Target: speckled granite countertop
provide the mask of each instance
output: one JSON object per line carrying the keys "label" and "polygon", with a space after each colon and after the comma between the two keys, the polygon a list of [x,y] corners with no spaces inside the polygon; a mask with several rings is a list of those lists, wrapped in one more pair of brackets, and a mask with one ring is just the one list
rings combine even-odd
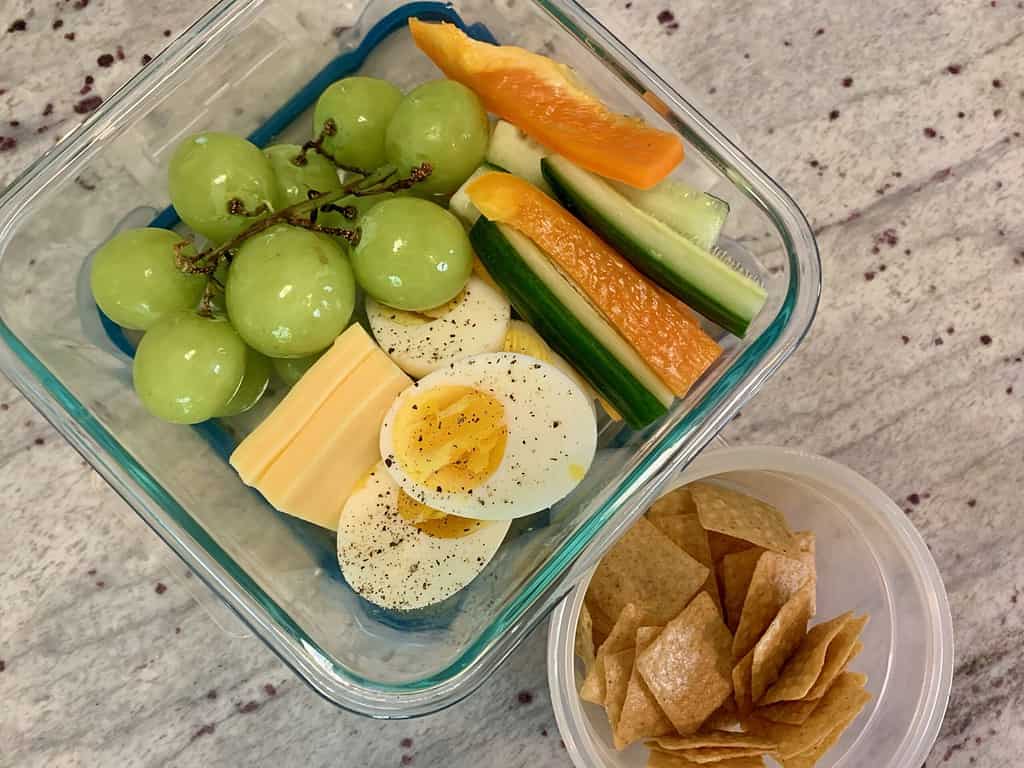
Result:
{"label": "speckled granite countertop", "polygon": [[[996,0],[747,3],[740,0],[599,0],[593,12],[658,68],[674,73],[730,124],[750,153],[799,200],[818,234],[826,276],[821,309],[812,333],[799,352],[725,433],[732,442],[796,446],[841,460],[875,481],[903,506],[926,539],[942,571],[953,608],[958,654],[950,711],[928,766],[1015,766],[1024,747],[1024,513],[1024,177],[1024,2]],[[535,632],[477,695],[442,714],[411,722],[384,724],[341,713],[316,697],[229,616],[215,622],[191,595],[197,587],[138,519],[5,381],[0,381],[0,516],[0,766],[256,765],[355,766],[444,765],[567,766],[547,699],[543,629]],[[206,8],[207,0],[0,0],[0,188],[60,138]]]}

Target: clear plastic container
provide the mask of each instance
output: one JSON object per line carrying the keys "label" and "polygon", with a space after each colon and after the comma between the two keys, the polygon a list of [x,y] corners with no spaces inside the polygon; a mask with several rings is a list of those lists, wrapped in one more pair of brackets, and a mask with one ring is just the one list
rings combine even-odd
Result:
{"label": "clear plastic container", "polygon": [[[572,0],[461,0],[452,4],[374,0],[356,6],[325,0],[227,0],[219,3],[97,111],[82,127],[19,176],[0,201],[0,368],[195,572],[301,677],[333,703],[376,717],[405,717],[437,710],[470,693],[571,587],[573,575],[593,565],[621,528],[652,496],[659,476],[688,463],[794,350],[812,321],[820,286],[820,265],[812,231],[795,203],[669,84],[653,72]],[[768,303],[743,341],[723,336],[724,354],[702,382],[662,420],[642,432],[606,428],[595,466],[576,492],[549,512],[519,523],[485,572],[459,595],[434,609],[403,615],[376,610],[358,598],[339,576],[332,534],[280,514],[242,485],[224,459],[267,408],[229,423],[207,423],[192,429],[163,424],[145,413],[131,390],[130,340],[103,323],[87,292],[88,255],[118,228],[155,222],[172,227],[177,217],[167,207],[166,166],[175,143],[190,132],[211,128],[247,134],[257,143],[309,137],[311,104],[331,81],[354,72],[386,77],[405,89],[438,73],[415,48],[404,24],[410,15],[462,22],[472,35],[542,50],[574,67],[609,104],[681,133],[689,154],[679,172],[711,188],[733,206],[723,243],[768,289]]]}
{"label": "clear plastic container", "polygon": [[[872,700],[834,748],[818,764],[819,768],[921,768],[937,736],[949,698],[954,658],[952,621],[947,597],[938,569],[925,544],[902,510],[874,485],[851,470],[826,459],[786,449],[757,447],[732,447],[711,449],[692,463],[666,489],[704,478],[761,498],[783,510],[792,527],[816,533],[817,587],[817,620],[828,619],[850,610],[871,615],[862,637],[864,648],[850,668],[867,675]],[[584,670],[572,651],[575,630],[589,575],[552,614],[548,647],[548,673],[553,708],[567,751],[578,768],[643,768],[649,751],[641,743],[621,752],[614,750],[605,710],[578,698]]]}

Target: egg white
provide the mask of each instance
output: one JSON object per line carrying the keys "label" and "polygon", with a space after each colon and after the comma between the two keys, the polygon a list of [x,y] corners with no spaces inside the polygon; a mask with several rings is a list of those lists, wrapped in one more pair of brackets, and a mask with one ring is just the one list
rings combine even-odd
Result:
{"label": "egg white", "polygon": [[[589,396],[561,370],[526,355],[502,352],[479,355],[457,361],[425,377],[398,396],[382,423],[380,449],[389,473],[407,494],[435,509],[450,514],[484,520],[512,519],[539,512],[565,497],[579,484],[594,458],[597,440],[595,414]],[[508,438],[504,455],[497,469],[484,483],[468,492],[423,486],[404,472],[394,446],[393,425],[395,417],[406,400],[434,387],[467,386],[494,396],[504,407]]]}
{"label": "egg white", "polygon": [[369,474],[364,485],[350,496],[343,509],[338,526],[337,541],[339,564],[347,583],[362,597],[381,607],[397,610],[414,610],[445,600],[469,584],[486,566],[495,555],[510,526],[510,521],[488,521],[462,538],[439,538],[426,533],[400,516],[397,507],[400,489],[381,462]]}
{"label": "egg white", "polygon": [[376,341],[404,371],[414,378],[421,378],[455,360],[481,353],[501,350],[510,322],[510,304],[504,295],[474,275],[469,280],[460,298],[445,314],[423,323],[403,321],[403,316],[409,314],[380,304],[368,297],[366,303],[367,315]]}

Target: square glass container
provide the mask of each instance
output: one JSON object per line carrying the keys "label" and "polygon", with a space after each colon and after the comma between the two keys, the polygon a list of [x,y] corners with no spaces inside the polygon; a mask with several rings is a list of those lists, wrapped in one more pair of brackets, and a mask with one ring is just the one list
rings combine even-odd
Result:
{"label": "square glass container", "polygon": [[[0,368],[178,555],[301,677],[326,698],[347,709],[379,718],[413,717],[448,706],[474,690],[657,494],[661,480],[690,461],[794,350],[812,321],[820,289],[820,264],[813,234],[797,205],[705,116],[572,0],[460,0],[451,4],[378,0],[348,4],[325,0],[226,0],[218,4],[108,101],[80,128],[24,172],[0,200]],[[355,72],[387,78],[404,89],[440,74],[412,43],[405,22],[413,16],[458,22],[476,37],[541,51],[575,68],[608,104],[682,135],[688,153],[678,175],[728,201],[732,210],[721,242],[732,258],[763,282],[768,302],[744,340],[717,333],[725,352],[697,386],[660,421],[642,431],[604,423],[597,459],[580,488],[549,511],[516,522],[497,556],[469,587],[439,606],[408,613],[383,612],[360,599],[340,577],[333,534],[277,512],[241,483],[225,459],[235,444],[272,405],[227,423],[207,422],[192,429],[163,423],[147,415],[131,390],[131,340],[103,321],[88,293],[89,255],[120,227],[176,224],[173,210],[167,209],[166,166],[175,144],[189,133],[209,129],[247,134],[257,144],[309,138],[314,99],[331,81]]]}

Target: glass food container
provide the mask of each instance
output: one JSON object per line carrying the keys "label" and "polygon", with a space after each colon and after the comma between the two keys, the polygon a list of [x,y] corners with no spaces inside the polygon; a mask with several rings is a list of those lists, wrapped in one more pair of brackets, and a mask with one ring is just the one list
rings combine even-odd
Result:
{"label": "glass food container", "polygon": [[[349,710],[384,719],[420,715],[448,706],[476,689],[656,495],[660,481],[689,462],[793,352],[812,321],[820,289],[820,264],[812,232],[797,205],[703,115],[572,0],[461,0],[450,4],[370,0],[356,7],[323,0],[227,0],[220,2],[98,110],[85,124],[23,173],[0,200],[0,368],[180,557],[302,678],[327,699]],[[575,68],[609,105],[681,134],[688,154],[678,174],[731,204],[722,246],[767,288],[768,302],[743,341],[717,332],[725,352],[701,382],[660,421],[641,432],[605,423],[593,468],[574,493],[549,511],[516,522],[496,557],[469,587],[438,606],[405,614],[379,610],[359,598],[340,577],[333,534],[279,513],[243,485],[225,460],[236,442],[273,406],[273,399],[241,418],[189,428],[159,422],[144,411],[131,389],[132,340],[100,317],[88,289],[89,256],[115,231],[126,226],[176,225],[174,211],[167,209],[166,166],[175,144],[188,133],[209,129],[247,134],[257,144],[310,137],[312,103],[331,81],[356,72],[387,78],[404,90],[439,73],[412,43],[405,21],[413,16],[457,22],[474,36],[541,51]]]}

